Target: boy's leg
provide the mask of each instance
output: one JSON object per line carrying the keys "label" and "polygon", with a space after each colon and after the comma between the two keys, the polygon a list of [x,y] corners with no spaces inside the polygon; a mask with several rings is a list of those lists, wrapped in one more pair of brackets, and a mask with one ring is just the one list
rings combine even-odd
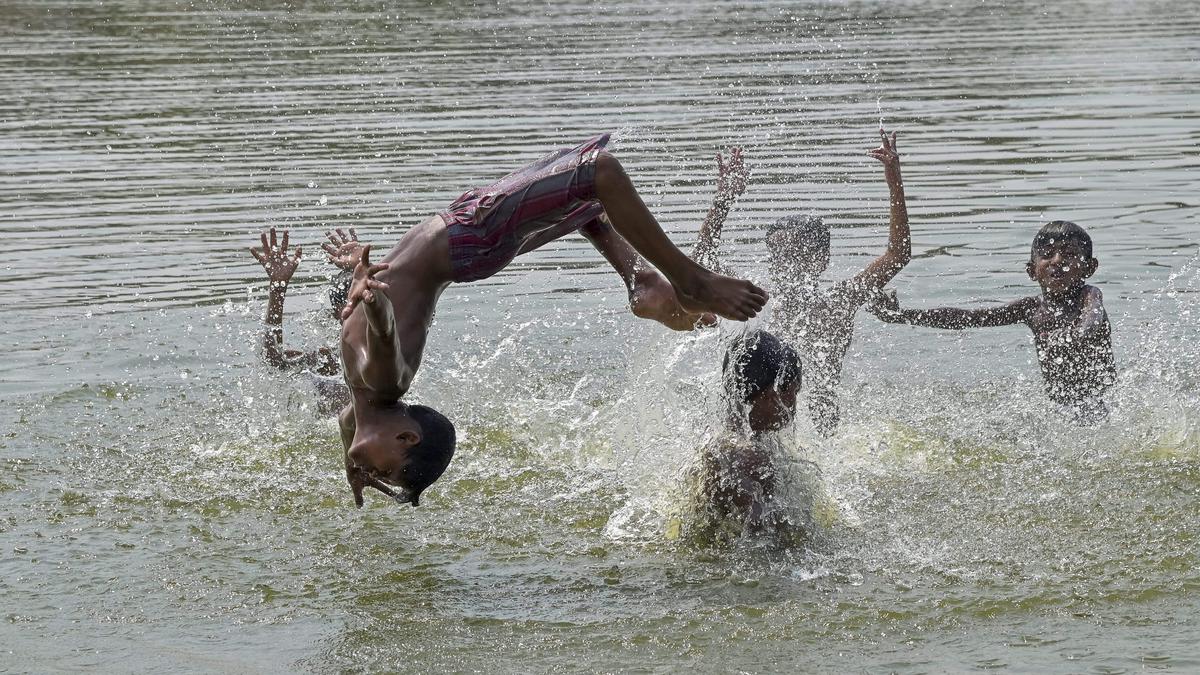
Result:
{"label": "boy's leg", "polygon": [[671,283],[655,270],[647,265],[625,239],[610,226],[597,220],[581,228],[580,232],[601,253],[622,279],[628,291],[631,311],[638,317],[655,320],[675,330],[684,331],[693,329],[698,325],[711,326],[717,321],[712,314],[702,314],[687,312],[680,305]]}
{"label": "boy's leg", "polygon": [[711,312],[730,319],[744,321],[756,315],[766,303],[767,293],[751,282],[712,273],[693,261],[672,243],[644,204],[618,160],[610,154],[602,152],[596,159],[595,183],[596,195],[616,230],[633,248],[664,274],[673,286],[680,305],[684,311],[694,313]]}

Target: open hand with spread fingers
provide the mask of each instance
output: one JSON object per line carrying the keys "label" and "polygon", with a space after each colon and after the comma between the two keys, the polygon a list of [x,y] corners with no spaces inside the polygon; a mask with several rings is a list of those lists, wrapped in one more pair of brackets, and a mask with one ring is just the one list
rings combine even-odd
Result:
{"label": "open hand with spread fingers", "polygon": [[383,263],[372,265],[369,259],[370,245],[363,245],[353,272],[353,278],[348,295],[347,303],[341,314],[343,320],[348,319],[360,302],[370,304],[376,303],[376,291],[383,292],[389,288],[388,284],[375,278],[376,274],[389,268],[389,264]]}
{"label": "open hand with spread fingers", "polygon": [[322,244],[322,248],[329,257],[329,262],[342,270],[353,271],[362,253],[363,245],[359,242],[355,228],[349,228],[348,234],[339,227],[327,233],[328,242]]}
{"label": "open hand with spread fingers", "polygon": [[897,133],[893,131],[889,134],[881,126],[880,131],[882,142],[881,146],[868,152],[868,154],[883,163],[886,171],[890,173],[894,172],[898,173],[900,166],[900,160],[896,144]]}
{"label": "open hand with spread fingers", "polygon": [[289,234],[285,228],[282,232],[282,239],[278,240],[276,230],[273,226],[268,232],[261,233],[261,248],[250,247],[250,253],[263,267],[273,285],[286,285],[290,280],[299,264],[302,253],[301,247],[296,247],[293,256],[288,256]]}
{"label": "open hand with spread fingers", "polygon": [[743,194],[746,190],[749,177],[749,172],[744,162],[743,151],[740,146],[730,147],[728,160],[719,152],[716,157],[718,167],[717,190],[719,195],[730,201]]}

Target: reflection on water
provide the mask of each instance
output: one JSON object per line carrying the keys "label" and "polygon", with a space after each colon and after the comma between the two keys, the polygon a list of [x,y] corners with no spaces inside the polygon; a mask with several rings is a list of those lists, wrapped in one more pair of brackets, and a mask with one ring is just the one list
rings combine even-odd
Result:
{"label": "reflection on water", "polygon": [[[152,0],[97,3],[0,1],[5,95],[0,101],[1,305],[9,356],[0,363],[0,592],[12,600],[0,618],[0,651],[14,669],[160,666],[193,670],[482,669],[776,669],[962,670],[977,667],[1046,671],[1200,668],[1189,635],[1196,618],[1200,419],[1197,409],[1197,199],[1200,15],[1194,3],[718,3],[500,4],[178,3]],[[948,333],[887,327],[861,316],[846,371],[844,433],[820,444],[802,421],[788,444],[819,468],[829,514],[818,545],[776,553],[683,546],[663,534],[684,472],[713,425],[721,335],[671,336],[627,317],[619,283],[580,237],[524,257],[497,278],[448,290],[414,394],[456,419],[464,438],[453,467],[416,510],[375,503],[355,513],[339,473],[337,437],[300,382],[280,381],[257,367],[254,338],[266,284],[246,249],[265,225],[289,226],[308,252],[288,301],[288,342],[316,347],[332,335],[318,308],[327,266],[315,255],[323,227],[351,224],[380,246],[453,197],[554,147],[605,129],[619,129],[618,154],[675,240],[689,243],[712,194],[715,152],[742,143],[754,178],[732,214],[725,244],[732,266],[762,276],[761,227],[784,213],[818,211],[835,227],[831,278],[842,277],[884,248],[887,188],[868,150],[880,118],[899,130],[916,256],[895,286],[919,304],[997,302],[1036,292],[1023,270],[1033,232],[1047,219],[1074,219],[1093,233],[1122,376],[1109,423],[1079,431],[1044,409],[1035,359],[1024,328]]]}

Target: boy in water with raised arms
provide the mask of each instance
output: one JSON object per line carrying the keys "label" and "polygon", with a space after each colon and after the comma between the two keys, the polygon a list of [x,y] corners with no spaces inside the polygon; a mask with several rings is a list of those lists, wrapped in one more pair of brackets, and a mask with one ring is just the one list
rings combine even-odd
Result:
{"label": "boy in water with raised arms", "polygon": [[[259,235],[263,246],[249,248],[250,253],[263,267],[269,282],[268,300],[264,317],[264,330],[260,340],[261,356],[265,364],[280,371],[298,373],[306,377],[316,390],[318,412],[323,415],[336,415],[350,402],[336,350],[326,345],[310,352],[285,348],[283,336],[284,303],[290,281],[301,261],[302,250],[299,245],[289,254],[289,230],[283,229],[281,239],[273,227]],[[329,241],[321,246],[329,255],[329,262],[342,271],[330,282],[327,292],[334,319],[340,321],[341,310],[346,304],[353,269],[357,262],[361,247],[354,228],[350,228],[348,235],[339,228],[327,233]]]}
{"label": "boy in water with raised arms", "polygon": [[1111,343],[1111,329],[1099,289],[1084,282],[1098,270],[1099,262],[1093,255],[1092,240],[1083,228],[1073,222],[1055,221],[1042,227],[1033,239],[1030,259],[1026,266],[1027,275],[1041,286],[1041,294],[1020,299],[1001,306],[978,309],[941,308],[923,310],[901,309],[894,293],[883,296],[873,310],[883,321],[946,329],[1003,326],[1023,323],[1031,329],[1047,393],[1051,400],[1070,409],[1078,422],[1086,424],[1095,423],[1107,415],[1107,409],[1100,397],[1115,381],[1115,368]]}
{"label": "boy in water with raised arms", "polygon": [[[370,263],[370,246],[362,248],[343,315],[342,358],[352,403],[340,416],[346,471],[357,506],[362,506],[364,486],[374,487],[402,503],[417,505],[420,493],[440,476],[450,461],[455,443],[454,427],[444,416],[425,406],[407,405],[402,400],[419,366],[438,297],[450,283],[484,279],[503,269],[514,257],[579,229],[625,280],[635,314],[683,331],[713,318],[708,313],[745,321],[762,309],[768,295],[752,283],[708,271],[675,248],[646,207],[620,163],[604,149],[610,136],[603,134],[571,149],[555,152],[485,188],[467,191],[452,206],[408,230],[380,265]],[[642,256],[659,271],[642,266]]]}
{"label": "boy in water with raised arms", "polygon": [[[874,297],[911,259],[910,232],[895,132],[889,134],[880,129],[881,146],[867,153],[882,163],[890,197],[890,219],[887,249],[855,276],[822,289],[818,280],[830,262],[830,230],[819,217],[808,215],[786,216],[767,227],[768,264],[776,303],[769,325],[772,331],[797,349],[805,364],[806,379],[809,383],[807,404],[814,427],[823,436],[833,435],[840,418],[836,389],[840,381],[844,359],[853,335],[853,319],[858,309]],[[719,157],[718,202],[726,204],[722,211],[711,213],[701,230],[694,254],[697,260],[707,266],[715,265],[724,216],[732,199],[744,191],[747,176],[740,150],[732,151],[728,164]]]}

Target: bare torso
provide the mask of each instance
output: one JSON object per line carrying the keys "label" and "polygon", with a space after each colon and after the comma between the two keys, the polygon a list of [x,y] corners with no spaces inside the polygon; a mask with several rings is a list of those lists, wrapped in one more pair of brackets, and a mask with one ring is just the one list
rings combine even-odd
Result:
{"label": "bare torso", "polygon": [[836,398],[836,388],[840,382],[844,360],[853,336],[853,322],[855,314],[868,295],[869,289],[860,288],[853,279],[838,283],[827,289],[791,287],[777,289],[776,304],[771,320],[771,329],[796,349],[804,361],[804,378],[808,391],[808,404],[813,421],[820,433],[828,436],[836,428],[839,416]]}
{"label": "bare torso", "polygon": [[[1101,395],[1115,380],[1115,367],[1111,343],[1111,324],[1101,308],[1099,317],[1085,317],[1084,307],[1091,294],[1096,296],[1095,302],[1099,306],[1099,291],[1095,287],[1084,285],[1080,292],[1061,299],[1049,299],[1044,295],[1027,298],[1025,320],[1032,332],[1041,369],[1049,397],[1057,403],[1072,404]],[[1092,324],[1085,330],[1080,330],[1086,318]]]}

